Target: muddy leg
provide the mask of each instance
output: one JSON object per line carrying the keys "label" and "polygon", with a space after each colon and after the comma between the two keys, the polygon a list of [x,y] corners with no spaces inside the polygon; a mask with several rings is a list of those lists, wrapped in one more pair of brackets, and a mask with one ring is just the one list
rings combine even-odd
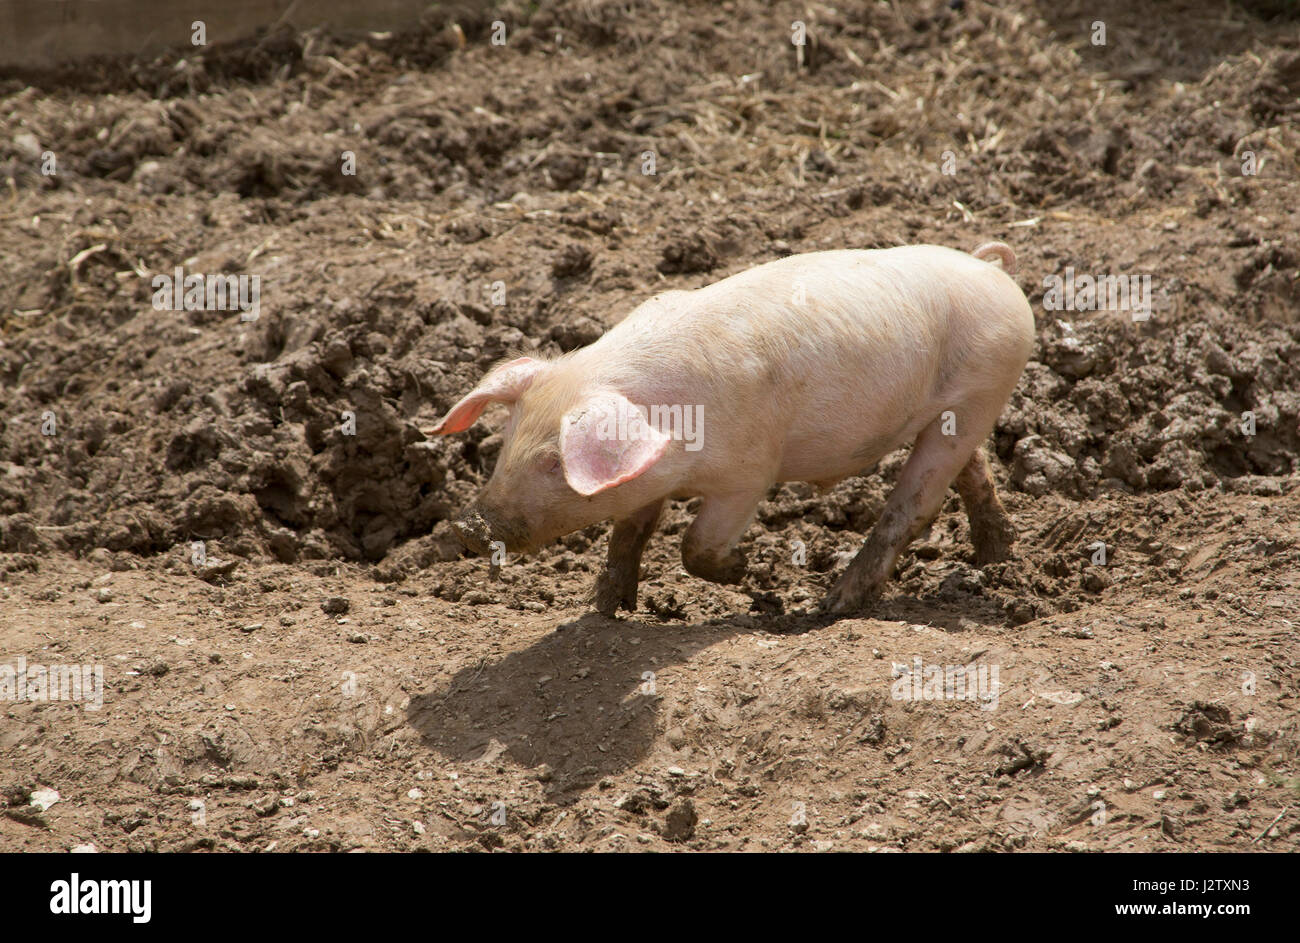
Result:
{"label": "muddy leg", "polygon": [[1014,527],[997,495],[988,462],[982,448],[977,448],[958,475],[954,483],[961,497],[969,519],[976,564],[980,566],[1007,559],[1016,536]]}
{"label": "muddy leg", "polygon": [[937,420],[921,432],[879,519],[858,553],[823,601],[822,608],[836,614],[857,611],[877,596],[886,580],[892,575],[897,558],[910,542],[929,525],[939,512],[949,486],[990,428],[980,423],[965,436],[944,436],[940,424]]}
{"label": "muddy leg", "polygon": [[720,584],[739,584],[747,571],[745,558],[735,546],[752,519],[765,490],[754,493],[741,493],[723,496],[705,496],[698,515],[683,538],[682,555],[684,567],[693,575]]}
{"label": "muddy leg", "polygon": [[642,508],[624,520],[616,521],[610,539],[606,567],[598,576],[595,589],[595,607],[600,613],[612,617],[620,606],[635,613],[641,560],[644,549],[656,526],[663,504],[661,499]]}

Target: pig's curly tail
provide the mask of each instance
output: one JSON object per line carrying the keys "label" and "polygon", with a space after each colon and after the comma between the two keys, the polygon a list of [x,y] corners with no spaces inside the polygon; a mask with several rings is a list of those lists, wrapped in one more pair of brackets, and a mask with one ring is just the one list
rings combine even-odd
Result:
{"label": "pig's curly tail", "polygon": [[987,260],[989,256],[996,256],[1000,262],[1003,270],[1008,274],[1014,274],[1016,270],[1016,259],[1013,250],[1003,242],[989,242],[981,245],[970,254],[975,258],[982,260]]}

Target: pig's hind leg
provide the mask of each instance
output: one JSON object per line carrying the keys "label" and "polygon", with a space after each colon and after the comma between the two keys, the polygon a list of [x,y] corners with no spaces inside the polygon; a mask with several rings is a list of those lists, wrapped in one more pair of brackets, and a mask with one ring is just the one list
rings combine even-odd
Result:
{"label": "pig's hind leg", "polygon": [[969,520],[976,565],[981,566],[1007,559],[1015,539],[1015,529],[997,495],[989,464],[982,448],[977,447],[970,459],[958,474],[954,484],[960,495]]}
{"label": "pig's hind leg", "polygon": [[[884,583],[891,577],[896,561],[907,545],[929,526],[940,510],[948,488],[968,464],[991,429],[996,416],[996,411],[989,416],[967,416],[965,434],[943,435],[941,418],[934,420],[920,433],[879,518],[862,547],[822,602],[823,610],[838,614],[856,611],[878,596]],[[978,481],[973,475],[967,482],[972,489],[977,489]],[[988,504],[983,502],[979,514],[985,514]]]}
{"label": "pig's hind leg", "polygon": [[597,578],[594,603],[597,611],[607,616],[613,616],[620,606],[633,613],[636,609],[641,560],[644,549],[655,529],[664,501],[659,500],[640,509],[629,517],[615,522],[610,538],[606,566]]}

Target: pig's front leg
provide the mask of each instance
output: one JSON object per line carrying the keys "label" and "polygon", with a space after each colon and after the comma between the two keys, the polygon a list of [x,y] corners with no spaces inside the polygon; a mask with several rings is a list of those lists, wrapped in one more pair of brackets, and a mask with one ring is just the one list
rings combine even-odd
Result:
{"label": "pig's front leg", "polygon": [[682,558],[686,570],[693,575],[719,584],[739,584],[747,571],[745,556],[735,546],[753,518],[758,504],[765,492],[765,488],[759,492],[705,496],[698,514],[683,539]]}
{"label": "pig's front leg", "polygon": [[628,518],[616,521],[610,539],[606,567],[598,576],[595,592],[595,606],[597,611],[607,616],[613,616],[620,606],[633,613],[636,609],[640,566],[644,549],[656,526],[663,504],[662,499],[640,509]]}

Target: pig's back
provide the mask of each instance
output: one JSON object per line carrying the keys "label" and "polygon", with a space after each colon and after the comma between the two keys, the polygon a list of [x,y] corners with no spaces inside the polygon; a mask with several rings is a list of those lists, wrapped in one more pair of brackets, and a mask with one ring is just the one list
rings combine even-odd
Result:
{"label": "pig's back", "polygon": [[[865,370],[919,370],[922,376],[953,367],[979,353],[999,361],[1028,353],[1034,336],[1032,314],[1016,283],[996,266],[947,247],[911,246],[880,250],[836,250],[791,256],[750,269],[694,291],[668,291],[642,304],[594,345],[605,356],[630,357],[642,365],[676,366],[692,375],[740,370],[790,385],[808,376],[861,378]],[[747,387],[738,376],[728,376],[727,382]]]}
{"label": "pig's back", "polygon": [[605,374],[635,401],[705,405],[714,446],[771,448],[783,454],[781,478],[822,477],[820,469],[835,466],[829,477],[850,473],[839,466],[873,461],[930,421],[937,401],[961,401],[1020,373],[1033,342],[1033,318],[1022,292],[998,267],[955,250],[931,245],[879,250],[838,250],[791,256],[750,269],[694,291],[669,291],[644,303],[587,350],[590,368]]}

